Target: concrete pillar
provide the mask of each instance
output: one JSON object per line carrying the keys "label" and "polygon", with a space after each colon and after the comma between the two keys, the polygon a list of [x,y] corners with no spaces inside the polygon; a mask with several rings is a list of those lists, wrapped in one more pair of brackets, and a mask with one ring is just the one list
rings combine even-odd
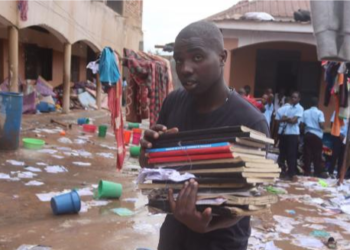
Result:
{"label": "concrete pillar", "polygon": [[65,43],[64,46],[64,58],[63,77],[63,85],[64,83],[63,92],[63,113],[68,113],[70,108],[70,89],[71,69],[71,44],[67,43]]}
{"label": "concrete pillar", "polygon": [[96,81],[97,85],[96,90],[96,103],[99,111],[101,108],[101,103],[102,88],[99,76],[99,74],[96,74]]}
{"label": "concrete pillar", "polygon": [[19,92],[18,79],[19,79],[18,70],[18,54],[19,47],[18,30],[16,27],[12,26],[8,29],[9,44],[8,49],[9,47],[9,75],[10,91],[13,92]]}

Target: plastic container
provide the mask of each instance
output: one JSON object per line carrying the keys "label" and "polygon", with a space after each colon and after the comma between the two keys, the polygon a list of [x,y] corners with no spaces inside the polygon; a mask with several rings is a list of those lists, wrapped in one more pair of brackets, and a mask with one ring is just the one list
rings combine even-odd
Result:
{"label": "plastic container", "polygon": [[130,155],[133,157],[138,157],[140,155],[141,147],[139,146],[131,146],[129,150],[130,151]]}
{"label": "plastic container", "polygon": [[124,144],[126,144],[126,145],[130,143],[130,140],[132,132],[128,130],[124,130]]}
{"label": "plastic container", "polygon": [[102,180],[99,182],[98,191],[98,198],[119,198],[122,194],[122,185],[118,183]]}
{"label": "plastic container", "polygon": [[140,127],[140,124],[138,123],[128,123],[128,127],[129,129],[138,128]]}
{"label": "plastic container", "polygon": [[103,138],[107,136],[106,135],[108,127],[105,125],[100,125],[99,127],[99,131],[98,136]]}
{"label": "plastic container", "polygon": [[67,193],[56,196],[51,199],[51,206],[52,210],[55,215],[66,214],[77,213],[80,211],[81,207],[81,202],[79,194],[74,190],[73,190],[69,193]]}
{"label": "plastic container", "polygon": [[40,149],[45,145],[45,141],[39,139],[27,138],[23,138],[22,140],[24,148],[29,149]]}
{"label": "plastic container", "polygon": [[78,118],[77,121],[78,125],[88,124],[89,123],[89,119],[87,118]]}
{"label": "plastic container", "polygon": [[94,125],[88,124],[84,124],[83,127],[83,131],[91,133],[95,133],[97,129],[98,128]]}
{"label": "plastic container", "polygon": [[139,145],[141,138],[142,134],[142,130],[137,128],[136,128],[132,130],[133,132],[133,137],[132,144],[137,145]]}
{"label": "plastic container", "polygon": [[19,145],[19,141],[21,122],[22,117],[23,95],[21,94],[10,92],[0,92],[0,150],[14,150],[18,149]]}

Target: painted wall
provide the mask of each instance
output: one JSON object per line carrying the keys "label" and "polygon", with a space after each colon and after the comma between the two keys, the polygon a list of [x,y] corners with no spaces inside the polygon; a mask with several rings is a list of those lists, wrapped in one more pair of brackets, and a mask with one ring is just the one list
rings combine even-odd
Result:
{"label": "painted wall", "polygon": [[[297,43],[279,42],[274,43],[266,43],[253,45],[240,48],[236,49],[231,52],[231,58],[230,81],[230,87],[238,89],[246,85],[250,85],[252,89],[252,93],[254,93],[255,78],[256,66],[256,57],[258,49],[264,49],[287,50],[297,50],[301,52],[301,61],[318,61],[317,58],[316,48],[315,46]],[[324,112],[326,121],[328,122],[334,109],[334,101],[333,99],[328,107],[323,106],[325,90],[325,84],[322,76],[321,78],[319,99],[320,101],[320,107]]]}

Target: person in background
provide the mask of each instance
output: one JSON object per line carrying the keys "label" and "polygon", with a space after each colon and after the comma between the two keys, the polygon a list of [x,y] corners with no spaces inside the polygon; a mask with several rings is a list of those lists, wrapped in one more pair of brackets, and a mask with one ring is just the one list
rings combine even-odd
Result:
{"label": "person in background", "polygon": [[125,77],[123,77],[122,86],[122,106],[125,106],[126,104],[127,88],[127,82]]}
{"label": "person in background", "polygon": [[242,96],[245,100],[249,102],[253,105],[260,111],[263,113],[265,112],[265,108],[263,104],[262,103],[257,101],[253,98],[248,97],[246,93],[247,93],[245,88],[241,88],[237,91],[238,93],[238,94]]}
{"label": "person in background", "polygon": [[251,94],[250,96],[251,88],[249,85],[245,85],[244,88],[246,93],[246,97],[248,98],[252,98]]}
{"label": "person in background", "polygon": [[288,177],[291,181],[296,174],[297,164],[298,142],[299,142],[300,130],[299,125],[303,115],[304,109],[299,103],[300,99],[300,95],[299,92],[294,91],[291,96],[291,106],[287,109],[285,113],[280,120],[282,122],[286,124],[282,133],[284,136],[284,140],[288,169]]}
{"label": "person in background", "polygon": [[304,157],[304,169],[306,177],[311,175],[311,162],[315,163],[314,164],[314,176],[325,178],[329,177],[324,175],[322,163],[322,152],[323,144],[322,142],[324,126],[325,119],[322,111],[318,109],[318,102],[319,102],[317,97],[313,97],[311,100],[312,104],[312,107],[304,112],[302,119],[302,125],[305,131],[304,138],[304,145],[303,149]]}
{"label": "person in background", "polygon": [[275,112],[286,103],[285,98],[286,98],[285,93],[285,89],[281,88],[280,88],[278,92],[275,96],[274,102],[274,106]]}
{"label": "person in background", "polygon": [[271,124],[271,121],[274,109],[273,100],[273,94],[271,93],[267,94],[264,94],[262,98],[262,102],[265,108],[264,115],[266,119],[269,126],[270,128]]}
{"label": "person in background", "polygon": [[284,130],[285,130],[287,124],[281,121],[282,117],[286,116],[286,111],[291,107],[290,100],[287,96],[286,100],[286,103],[281,107],[277,110],[275,119],[276,123],[276,128],[278,136],[277,140],[275,142],[275,147],[278,143],[279,151],[278,164],[282,171],[281,176],[285,176],[286,174],[286,164],[285,164],[287,156],[286,150]]}
{"label": "person in background", "polygon": [[[332,155],[330,168],[328,172],[331,177],[334,178],[339,178],[339,176],[344,157],[346,140],[345,139],[347,135],[348,125],[348,120],[343,118],[344,124],[340,129],[340,134],[341,135],[337,136],[332,135]],[[335,119],[335,112],[333,112],[331,119],[331,121],[332,127]],[[337,176],[334,175],[334,171],[337,164]]]}

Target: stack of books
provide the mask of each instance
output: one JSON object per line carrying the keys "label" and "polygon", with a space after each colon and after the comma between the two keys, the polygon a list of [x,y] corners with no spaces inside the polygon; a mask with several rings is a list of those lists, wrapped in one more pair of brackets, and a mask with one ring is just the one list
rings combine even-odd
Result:
{"label": "stack of books", "polygon": [[[174,134],[163,134],[156,140],[152,141],[153,148],[146,151],[148,163],[156,168],[177,170],[180,174],[185,173],[193,174],[199,186],[196,206],[199,211],[211,206],[214,214],[228,217],[256,215],[269,211],[270,205],[277,202],[277,197],[258,189],[258,184],[267,183],[273,183],[280,173],[278,165],[272,160],[266,159],[266,149],[269,144],[273,144],[273,140],[266,137],[266,135],[243,126],[236,126],[202,130],[181,132]],[[170,212],[169,205],[167,201],[168,188],[173,188],[175,200],[184,183],[180,183],[167,180],[157,180],[150,183],[139,183],[139,189],[148,190],[149,205],[164,212]]]}

